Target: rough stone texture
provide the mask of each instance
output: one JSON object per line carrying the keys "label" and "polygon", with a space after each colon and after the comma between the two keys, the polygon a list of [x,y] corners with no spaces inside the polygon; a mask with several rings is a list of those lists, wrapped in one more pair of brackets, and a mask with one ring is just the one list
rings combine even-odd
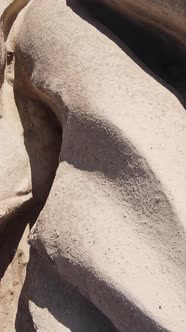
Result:
{"label": "rough stone texture", "polygon": [[[1,188],[0,197],[2,214],[1,221],[5,228],[22,224],[22,229],[29,222],[37,221],[30,234],[29,241],[32,248],[25,281],[19,300],[15,326],[15,331],[112,331],[116,328],[120,332],[186,331],[185,313],[186,309],[186,258],[185,213],[186,173],[185,169],[186,155],[184,144],[186,137],[186,114],[183,106],[162,80],[145,67],[123,43],[92,16],[79,1],[56,0],[54,5],[51,0],[33,0],[24,8],[27,1],[15,1],[3,17],[7,56],[2,87],[0,130],[2,161],[0,171]],[[148,12],[151,24],[155,25],[154,18],[158,15],[161,27],[176,32],[183,42],[184,24],[181,31],[176,28],[184,16],[184,1],[175,3],[168,0],[162,3],[157,1],[119,2],[139,9],[141,19]],[[166,26],[163,14],[165,6],[168,13],[178,19],[175,26],[173,17]],[[3,284],[4,290],[12,272],[8,269],[4,275]],[[4,332],[14,330],[12,323],[5,319]],[[15,316],[16,295],[11,316]],[[19,241],[12,248],[16,249]]]}

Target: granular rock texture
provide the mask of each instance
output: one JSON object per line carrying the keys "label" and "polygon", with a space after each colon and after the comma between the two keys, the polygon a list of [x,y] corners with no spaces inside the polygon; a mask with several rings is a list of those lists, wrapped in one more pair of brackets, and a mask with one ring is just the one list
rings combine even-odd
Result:
{"label": "granular rock texture", "polygon": [[[108,1],[90,1],[56,0],[55,4],[50,0],[1,1],[1,39],[0,72],[1,78],[0,115],[0,178],[1,182],[0,199],[1,262],[0,317],[3,332],[20,331],[133,332],[186,331],[186,209],[185,205],[186,183],[186,152],[184,146],[186,138],[185,89],[185,1]],[[157,56],[159,49],[163,57]],[[29,232],[28,242],[24,239]]]}

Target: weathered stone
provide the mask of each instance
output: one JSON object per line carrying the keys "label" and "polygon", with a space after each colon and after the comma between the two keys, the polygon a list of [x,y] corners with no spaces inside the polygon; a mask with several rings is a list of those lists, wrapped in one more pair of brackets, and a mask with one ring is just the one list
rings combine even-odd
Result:
{"label": "weathered stone", "polygon": [[[186,252],[185,215],[186,173],[185,169],[186,155],[184,148],[186,133],[186,113],[180,101],[152,74],[116,36],[94,19],[78,1],[68,1],[56,0],[54,5],[51,0],[30,1],[17,17],[5,43],[11,59],[6,65],[3,98],[7,98],[7,89],[11,89],[14,106],[10,114],[5,106],[2,120],[2,142],[10,129],[6,123],[14,124],[13,114],[17,113],[13,135],[20,141],[20,149],[16,148],[17,158],[11,152],[17,141],[13,137],[7,156],[4,151],[6,144],[1,145],[3,160],[13,156],[0,171],[3,185],[1,202],[7,197],[7,206],[10,212],[13,197],[29,197],[31,204],[22,212],[26,218],[35,220],[39,210],[44,206],[29,237],[29,242],[33,248],[25,282],[20,300],[20,306],[26,303],[36,330],[73,331],[75,322],[77,330],[94,331],[113,331],[114,327],[120,332],[185,331],[186,290]],[[182,19],[184,13],[167,0],[163,3],[141,1],[137,3],[122,1],[131,8],[140,8],[139,19],[149,13],[142,21],[154,22],[158,8],[161,26],[179,34],[180,41],[183,41],[184,26],[178,30],[173,18]],[[162,7],[168,5],[167,10],[172,18],[166,27]],[[12,165],[15,176],[7,188],[3,179],[7,179]],[[17,329],[24,325],[18,312],[16,323]],[[22,148],[24,152],[23,161],[29,159],[28,168],[22,166]],[[98,309],[89,314],[90,302]],[[71,316],[71,322],[64,319],[65,311]],[[68,307],[67,295],[70,302]],[[17,202],[15,212],[19,206]]]}

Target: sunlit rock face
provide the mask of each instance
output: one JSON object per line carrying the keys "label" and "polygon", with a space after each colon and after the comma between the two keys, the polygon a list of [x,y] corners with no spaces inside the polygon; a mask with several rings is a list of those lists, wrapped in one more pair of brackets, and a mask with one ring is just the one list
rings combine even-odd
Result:
{"label": "sunlit rock face", "polygon": [[[18,304],[16,298],[14,312],[17,305],[15,330],[35,331],[119,331],[124,332],[185,331],[186,293],[186,209],[185,205],[186,183],[186,152],[184,147],[186,136],[186,122],[184,86],[184,60],[182,71],[180,63],[175,85],[169,54],[177,54],[176,47],[184,55],[184,25],[179,25],[184,19],[185,1],[149,1],[91,1],[91,6],[86,1],[56,0],[55,4],[50,0],[9,2],[2,12],[2,66],[0,151],[1,161],[0,172],[1,186],[0,197],[2,216],[0,220],[8,240],[9,228],[12,237],[11,225],[30,224],[35,224],[29,234],[30,258],[25,279],[21,279],[22,289]],[[170,47],[164,55],[164,62],[170,63],[166,76],[170,86],[164,80],[164,69],[155,54],[152,67],[137,54],[125,45],[125,35],[129,34],[129,30],[123,30],[122,38],[118,31],[123,29],[123,25],[117,27],[119,39],[113,26],[115,11],[135,25],[139,22],[149,34],[157,34],[155,48],[159,48],[161,30],[167,35],[160,41]],[[101,22],[104,15],[97,15],[103,3],[109,10],[109,16]],[[149,45],[142,34],[141,41],[145,53]],[[4,268],[3,286],[9,277]],[[138,34],[136,41],[139,51],[140,41]],[[174,72],[179,67],[173,60]],[[6,323],[6,313],[2,318]]]}

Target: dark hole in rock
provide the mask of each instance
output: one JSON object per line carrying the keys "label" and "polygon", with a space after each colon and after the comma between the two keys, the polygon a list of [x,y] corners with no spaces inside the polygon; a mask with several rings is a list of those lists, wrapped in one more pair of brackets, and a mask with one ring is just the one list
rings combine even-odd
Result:
{"label": "dark hole in rock", "polygon": [[8,51],[7,54],[7,66],[8,66],[12,63],[14,56],[14,52],[12,52]]}

